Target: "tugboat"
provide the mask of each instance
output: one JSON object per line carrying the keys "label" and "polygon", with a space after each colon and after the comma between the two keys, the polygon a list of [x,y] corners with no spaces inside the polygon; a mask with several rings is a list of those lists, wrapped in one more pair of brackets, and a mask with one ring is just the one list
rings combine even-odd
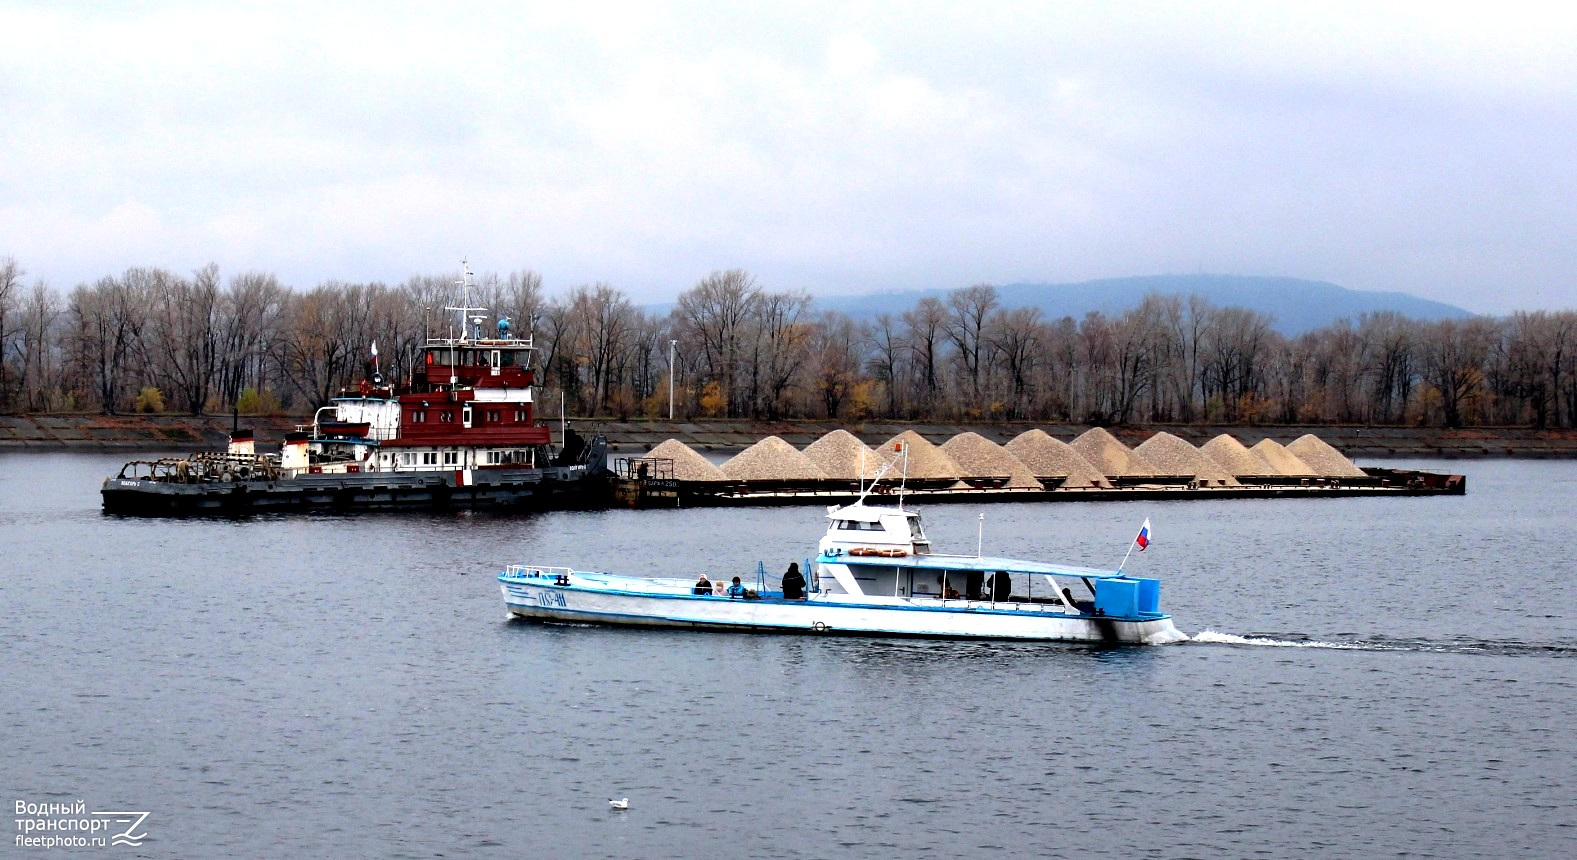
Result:
{"label": "tugboat", "polygon": [[227,451],[129,462],[100,488],[105,512],[159,514],[317,509],[367,509],[516,506],[547,508],[601,507],[607,503],[607,445],[602,435],[583,436],[564,425],[559,446],[554,447],[551,428],[539,420],[535,410],[532,336],[513,335],[508,317],[498,316],[493,337],[483,335],[482,308],[469,307],[472,273],[465,267],[457,315],[457,329],[445,337],[429,337],[407,386],[388,385],[377,369],[375,343],[371,377],[317,411],[311,424],[286,435],[279,455],[257,454],[250,430],[234,431]]}

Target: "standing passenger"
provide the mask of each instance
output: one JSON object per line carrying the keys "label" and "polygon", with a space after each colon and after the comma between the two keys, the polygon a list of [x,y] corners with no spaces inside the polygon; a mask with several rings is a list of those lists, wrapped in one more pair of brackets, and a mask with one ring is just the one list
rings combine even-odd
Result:
{"label": "standing passenger", "polygon": [[804,599],[806,582],[798,567],[797,562],[791,562],[782,579],[783,599],[793,600]]}

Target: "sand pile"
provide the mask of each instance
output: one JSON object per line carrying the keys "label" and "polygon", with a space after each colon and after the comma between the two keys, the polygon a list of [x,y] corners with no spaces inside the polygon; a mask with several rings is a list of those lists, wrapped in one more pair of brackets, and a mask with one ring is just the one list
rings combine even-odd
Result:
{"label": "sand pile", "polygon": [[1130,450],[1103,428],[1097,427],[1085,432],[1070,443],[1071,447],[1105,475],[1115,477],[1167,475],[1144,457]]}
{"label": "sand pile", "polygon": [[1239,482],[1224,468],[1185,440],[1163,431],[1157,433],[1138,446],[1134,451],[1162,470],[1156,474],[1175,475],[1188,475],[1209,486],[1242,486]]}
{"label": "sand pile", "polygon": [[724,463],[721,467],[722,474],[733,480],[824,480],[827,475],[804,454],[778,436],[767,436]]}
{"label": "sand pile", "polygon": [[[890,439],[876,450],[880,457],[894,458],[897,444],[901,443],[908,456],[907,473],[908,478],[925,479],[959,478],[963,472],[960,466],[943,450],[925,439],[912,429]],[[905,466],[901,461],[888,474],[889,479],[904,474]]]}
{"label": "sand pile", "polygon": [[967,432],[952,438],[942,445],[941,450],[953,459],[962,470],[961,475],[965,477],[1006,477],[1010,480],[1005,486],[1009,488],[1041,489],[1042,485],[1024,463],[1002,447],[974,432]]}
{"label": "sand pile", "polygon": [[675,439],[668,439],[652,450],[647,456],[650,458],[669,459],[673,461],[674,476],[676,480],[701,482],[729,480],[724,473],[687,445]]}
{"label": "sand pile", "polygon": [[1097,486],[1104,481],[1104,474],[1066,443],[1054,438],[1037,428],[1025,432],[1006,444],[1005,450],[1024,463],[1031,473],[1042,478],[1066,477],[1061,487],[1084,487]]}
{"label": "sand pile", "polygon": [[1312,467],[1317,475],[1332,477],[1367,477],[1365,473],[1336,449],[1313,434],[1306,434],[1286,446],[1287,450]]}
{"label": "sand pile", "polygon": [[1201,452],[1235,477],[1253,476],[1259,477],[1281,474],[1234,437],[1228,434],[1221,434],[1200,446]]}
{"label": "sand pile", "polygon": [[[885,460],[861,442],[857,437],[842,428],[828,433],[804,449],[803,455],[829,479],[850,480],[875,478]],[[864,465],[864,475],[860,475],[862,461]]]}
{"label": "sand pile", "polygon": [[1311,477],[1316,475],[1315,469],[1274,440],[1268,438],[1257,443],[1250,449],[1253,454],[1264,462],[1272,474],[1290,477]]}

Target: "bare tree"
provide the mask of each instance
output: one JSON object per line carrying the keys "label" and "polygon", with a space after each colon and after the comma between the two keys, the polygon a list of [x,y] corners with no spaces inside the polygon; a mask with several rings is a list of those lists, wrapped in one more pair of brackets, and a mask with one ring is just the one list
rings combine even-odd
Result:
{"label": "bare tree", "polygon": [[290,294],[271,273],[248,272],[233,276],[221,300],[218,315],[219,354],[217,388],[222,401],[233,408],[239,402],[243,389],[250,386],[259,393],[272,389],[266,368],[271,357],[278,355],[284,317]]}
{"label": "bare tree", "polygon": [[757,301],[749,372],[753,415],[775,420],[782,417],[787,410],[787,394],[805,365],[810,334],[802,319],[811,305],[811,297],[802,290],[777,293],[762,293]]}
{"label": "bare tree", "polygon": [[822,313],[815,323],[810,326],[809,363],[815,396],[814,400],[820,414],[829,419],[837,419],[842,415],[844,407],[858,387],[862,355],[862,336],[848,315],[829,310]]}
{"label": "bare tree", "polygon": [[612,370],[635,328],[635,311],[627,296],[607,283],[599,283],[593,287],[578,287],[571,294],[571,313],[575,320],[573,328],[579,337],[577,352],[583,358],[591,395],[589,401],[580,401],[582,413],[603,414],[606,410],[612,385]]}
{"label": "bare tree", "polygon": [[1260,312],[1235,307],[1220,310],[1214,317],[1203,376],[1210,390],[1220,398],[1222,417],[1229,421],[1238,421],[1251,407],[1250,398],[1264,390],[1264,362],[1274,342],[1270,316]]}
{"label": "bare tree", "polygon": [[1006,311],[999,310],[994,312],[987,327],[987,340],[993,345],[995,355],[1001,356],[1009,387],[1008,418],[1018,420],[1028,417],[1036,359],[1039,353],[1039,336],[1041,331],[1040,310],[1034,307],[1024,307]]}
{"label": "bare tree", "polygon": [[907,364],[908,351],[898,325],[890,314],[882,313],[869,325],[865,328],[864,337],[871,345],[871,353],[866,363],[867,373],[885,388],[887,397],[887,417],[899,417],[905,410],[902,405],[908,400],[901,399],[904,387],[901,375],[903,369]]}
{"label": "bare tree", "polygon": [[1477,394],[1482,394],[1484,389],[1484,364],[1495,338],[1495,326],[1482,318],[1464,321],[1445,320],[1426,326],[1419,337],[1419,353],[1424,377],[1439,397],[1444,426],[1455,428],[1463,425],[1465,405]]}
{"label": "bare tree", "polygon": [[80,285],[73,290],[67,311],[71,321],[71,347],[74,360],[83,373],[101,412],[114,415],[122,404],[131,402],[125,392],[137,382],[128,372],[128,366],[136,363],[139,343],[147,318],[146,298],[139,284],[148,279],[138,270],[132,269],[122,278],[103,277],[92,286]]}
{"label": "bare tree", "polygon": [[179,395],[185,409],[194,416],[202,413],[218,371],[220,286],[217,264],[210,264],[195,272],[192,281],[159,270],[153,271],[147,339],[153,374],[162,388]]}
{"label": "bare tree", "polygon": [[60,358],[57,331],[60,314],[59,296],[42,282],[36,282],[20,308],[19,335],[17,339],[19,372],[18,383],[23,407],[29,412],[53,409],[58,394],[59,384],[55,377]]}
{"label": "bare tree", "polygon": [[1366,401],[1371,408],[1369,419],[1382,423],[1396,423],[1404,417],[1416,375],[1412,321],[1393,310],[1361,314],[1358,323],[1358,335],[1361,345],[1362,376],[1368,381],[1370,391]]}
{"label": "bare tree", "polygon": [[17,294],[21,287],[21,278],[24,272],[14,258],[7,256],[0,259],[0,410],[12,404],[11,386],[8,378],[6,362],[7,357],[12,351],[12,334],[8,327],[10,319],[15,309]]}
{"label": "bare tree", "polygon": [[926,417],[935,417],[941,381],[939,370],[942,359],[941,343],[948,313],[939,300],[933,297],[924,297],[910,310],[903,313],[901,319],[904,325],[904,339],[916,368],[915,381],[917,388],[918,412]]}
{"label": "bare tree", "polygon": [[727,418],[743,414],[745,344],[748,324],[757,312],[762,292],[752,276],[742,269],[714,272],[680,295],[674,314],[681,341],[693,349],[697,347],[706,370],[704,384],[715,386],[718,399],[718,411]]}
{"label": "bare tree", "polygon": [[944,322],[944,331],[954,347],[968,385],[969,405],[976,410],[983,409],[981,354],[986,344],[983,336],[986,320],[999,304],[996,288],[989,284],[977,284],[972,286],[955,290],[949,294],[947,303],[949,312]]}

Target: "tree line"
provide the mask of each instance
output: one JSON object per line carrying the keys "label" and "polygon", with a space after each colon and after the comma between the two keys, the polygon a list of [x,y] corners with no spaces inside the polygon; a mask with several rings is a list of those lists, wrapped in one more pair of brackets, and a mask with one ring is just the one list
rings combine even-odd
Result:
{"label": "tree line", "polygon": [[[1269,315],[1239,307],[1216,307],[1201,297],[1152,294],[1122,313],[1048,319],[1036,308],[1004,308],[993,285],[967,286],[864,321],[817,307],[808,292],[767,288],[746,271],[714,271],[683,292],[669,313],[648,312],[611,284],[585,284],[548,296],[537,273],[528,270],[480,275],[474,300],[534,339],[544,411],[591,417],[667,417],[671,390],[675,418],[1077,422],[1106,425],[1155,422],[1412,424],[1422,426],[1577,426],[1577,311],[1539,312],[1429,322],[1377,311],[1290,338],[1277,332]],[[291,289],[267,272],[244,272],[224,278],[213,263],[186,275],[156,268],[136,268],[61,292],[40,281],[25,287],[25,272],[13,258],[0,258],[0,412],[307,413],[365,377],[375,342],[381,371],[391,381],[408,379],[426,338],[451,332],[458,275],[415,275],[401,284],[325,282],[307,290]]]}

